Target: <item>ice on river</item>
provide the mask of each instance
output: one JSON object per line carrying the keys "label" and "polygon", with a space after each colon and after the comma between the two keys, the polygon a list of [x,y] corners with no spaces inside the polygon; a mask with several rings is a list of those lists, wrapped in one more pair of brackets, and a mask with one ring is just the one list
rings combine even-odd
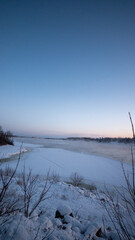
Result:
{"label": "ice on river", "polygon": [[[25,163],[26,172],[31,168],[34,174],[39,173],[37,174],[44,175],[50,169],[51,172],[57,173],[62,177],[68,178],[72,173],[76,172],[83,176],[85,180],[92,181],[98,183],[106,184],[119,185],[124,184],[124,179],[121,164],[121,162],[111,159],[94,155],[65,150],[64,149],[50,148],[44,148],[37,145],[32,148],[32,143],[31,145],[31,150],[23,154],[22,154],[18,169],[19,172],[23,167]],[[17,156],[12,158],[12,161],[9,163],[12,168],[16,165]],[[129,164],[124,164],[126,170],[129,170],[130,166]],[[24,144],[24,147],[27,148],[29,144]]]}

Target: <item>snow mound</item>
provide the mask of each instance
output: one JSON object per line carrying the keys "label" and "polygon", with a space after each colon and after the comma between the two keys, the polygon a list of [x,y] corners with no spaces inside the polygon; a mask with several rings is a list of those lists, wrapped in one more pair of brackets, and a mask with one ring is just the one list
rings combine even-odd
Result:
{"label": "snow mound", "polygon": [[63,216],[72,214],[72,212],[71,208],[67,205],[62,205],[58,207],[57,210],[58,212],[59,210],[59,213]]}
{"label": "snow mound", "polygon": [[44,221],[45,230],[51,229],[53,227],[53,223],[51,221],[47,216],[46,218],[45,216]]}

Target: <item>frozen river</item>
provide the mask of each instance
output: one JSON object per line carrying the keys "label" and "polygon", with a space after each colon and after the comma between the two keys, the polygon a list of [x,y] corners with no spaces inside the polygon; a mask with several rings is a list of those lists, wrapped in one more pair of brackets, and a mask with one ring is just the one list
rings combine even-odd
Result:
{"label": "frozen river", "polygon": [[[98,156],[94,153],[89,152],[88,142],[80,141],[53,140],[32,139],[28,138],[15,138],[15,146],[20,146],[23,141],[23,147],[27,149],[28,151],[22,154],[20,164],[19,162],[18,172],[22,169],[25,164],[27,172],[30,167],[32,169],[33,173],[37,173],[43,176],[50,169],[51,172],[59,174],[62,178],[69,178],[72,173],[76,172],[83,176],[85,180],[99,184],[104,184],[119,185],[124,184],[124,179],[120,161],[115,160],[108,157]],[[18,157],[17,155],[10,158],[10,166],[14,167],[16,163]],[[126,163],[124,164],[126,171],[129,171],[131,165]],[[113,146],[114,148],[114,144],[110,144]],[[102,146],[104,145],[102,142]],[[105,152],[105,145],[104,150]]]}
{"label": "frozen river", "polygon": [[79,152],[84,153],[93,154],[91,155],[101,156],[126,162],[131,162],[131,146],[130,144],[118,143],[117,142],[113,143],[100,143],[91,141],[79,140],[65,140],[53,139],[33,138],[13,138],[16,140],[14,141],[32,144],[41,145],[46,148],[57,148],[62,149]]}

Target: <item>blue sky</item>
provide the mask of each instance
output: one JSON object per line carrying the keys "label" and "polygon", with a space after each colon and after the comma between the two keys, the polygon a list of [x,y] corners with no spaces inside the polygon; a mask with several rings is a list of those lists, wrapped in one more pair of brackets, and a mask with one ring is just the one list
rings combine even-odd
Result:
{"label": "blue sky", "polygon": [[128,111],[130,111],[134,121],[135,117],[135,16],[135,1],[87,0],[83,1],[77,0],[50,0],[8,1],[0,0],[0,124],[4,129],[8,129],[17,134],[48,136],[131,136],[131,129],[128,117]]}

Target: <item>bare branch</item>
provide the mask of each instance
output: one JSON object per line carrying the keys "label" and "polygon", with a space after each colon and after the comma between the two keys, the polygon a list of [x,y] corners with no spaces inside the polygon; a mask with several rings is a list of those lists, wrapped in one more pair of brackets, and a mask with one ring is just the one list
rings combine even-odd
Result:
{"label": "bare branch", "polygon": [[134,127],[132,119],[130,112],[129,111],[129,116],[131,124],[133,137],[134,145],[135,143],[135,134]]}
{"label": "bare branch", "polygon": [[21,182],[20,187],[22,191],[23,195],[24,209],[24,213],[25,217],[30,217],[35,210],[41,202],[49,198],[49,196],[47,195],[50,189],[51,185],[51,184],[49,181],[49,173],[48,171],[47,176],[43,187],[41,191],[37,200],[33,203],[32,204],[32,199],[36,194],[37,187],[37,183],[39,176],[37,175],[33,176],[32,174],[32,170],[30,169],[28,173],[27,175],[25,171],[25,166],[24,168],[21,175]]}

